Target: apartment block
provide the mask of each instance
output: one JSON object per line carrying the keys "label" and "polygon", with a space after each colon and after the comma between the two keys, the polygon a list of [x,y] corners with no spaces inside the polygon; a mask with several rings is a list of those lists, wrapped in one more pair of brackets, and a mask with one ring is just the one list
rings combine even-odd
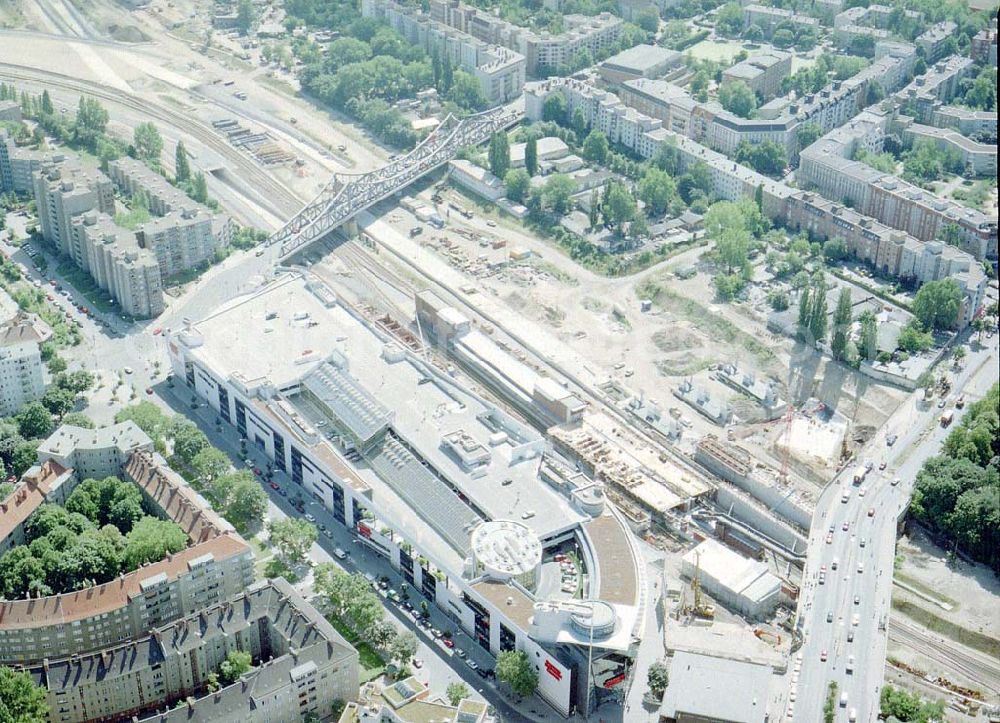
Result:
{"label": "apartment block", "polygon": [[934,63],[943,57],[946,53],[949,45],[948,40],[955,37],[958,25],[951,21],[944,21],[934,25],[916,39],[917,46],[923,50],[924,58],[927,63]]}
{"label": "apartment block", "polygon": [[73,230],[90,259],[90,274],[98,285],[109,292],[119,305],[122,312],[136,318],[151,318],[159,315],[165,309],[159,262],[154,252],[140,246],[134,233],[116,225],[111,217],[92,210],[73,219]]}
{"label": "apartment block", "polygon": [[[700,162],[707,166],[712,176],[716,194],[721,198],[733,200],[744,197],[753,197],[759,186],[763,189],[765,212],[772,216],[780,213],[784,199],[793,191],[783,183],[774,181],[734,162],[722,154],[672,130],[668,130],[660,118],[654,118],[625,105],[616,95],[569,77],[526,84],[525,97],[526,116],[533,120],[541,119],[545,98],[552,93],[563,93],[570,113],[580,108],[589,125],[605,133],[611,141],[622,144],[644,158],[651,158],[663,144],[669,144],[677,149],[682,165]],[[644,87],[648,84],[661,82],[640,79],[625,83],[626,88]]]}
{"label": "apartment block", "polygon": [[158,262],[161,278],[166,279],[209,260],[223,244],[216,234],[215,218],[203,208],[189,207],[149,221],[137,227],[135,234],[139,246],[153,252]]}
{"label": "apartment block", "polygon": [[231,597],[253,582],[253,552],[234,530],[152,450],[152,442],[133,422],[128,422],[94,430],[63,425],[38,448],[39,463],[25,475],[25,480],[3,504],[5,513],[0,516],[0,550],[23,539],[23,525],[43,502],[63,502],[80,480],[114,475],[137,484],[148,506],[180,525],[189,537],[189,547],[104,584],[78,591],[24,600],[0,600],[0,664],[30,664],[64,655],[67,649],[80,653],[102,649],[147,634],[151,626],[161,625]]}
{"label": "apartment block", "polygon": [[967,176],[996,178],[997,172],[997,143],[979,143],[950,128],[940,128],[912,122],[907,122],[902,128],[904,143],[911,144],[921,140],[933,141],[938,148],[958,154],[962,158],[963,174]]}
{"label": "apartment block", "polygon": [[960,106],[938,104],[934,106],[930,119],[930,125],[940,128],[951,128],[967,136],[980,134],[997,135],[997,113],[992,111],[982,111],[974,110]]}
{"label": "apartment block", "polygon": [[850,79],[834,82],[819,92],[794,100],[787,98],[776,99],[760,108],[757,119],[745,119],[727,111],[714,101],[699,104],[685,90],[665,80],[638,79],[627,81],[620,87],[620,98],[625,104],[662,121],[669,130],[683,134],[731,156],[742,142],[757,144],[768,139],[784,147],[788,158],[794,165],[798,152],[797,128],[804,123],[815,123],[825,132],[848,122],[866,104],[868,86],[875,82],[892,91],[903,83],[914,58],[913,54],[903,54],[903,58],[887,54]]}
{"label": "apartment block", "polygon": [[737,64],[724,70],[722,74],[722,84],[741,81],[750,87],[756,94],[764,99],[769,100],[779,94],[782,79],[791,75],[792,54],[777,51],[756,54]]}
{"label": "apartment block", "polygon": [[71,227],[72,217],[93,209],[112,216],[115,212],[113,186],[108,178],[98,171],[83,168],[78,162],[67,160],[61,163],[45,163],[33,176],[34,195],[42,234],[65,255],[73,259],[80,268],[89,272],[89,260],[84,250],[75,239]]}
{"label": "apartment block", "polygon": [[760,27],[766,37],[770,37],[779,25],[787,22],[819,31],[819,21],[815,18],[805,15],[801,15],[786,9],[750,3],[744,6],[744,28],[754,25]]}
{"label": "apartment block", "polygon": [[13,416],[26,404],[39,398],[44,394],[45,388],[40,350],[40,344],[51,337],[51,329],[35,315],[22,312],[4,290],[0,289],[5,312],[0,320],[0,416]]}
{"label": "apartment block", "polygon": [[449,57],[452,63],[462,68],[477,78],[484,96],[491,106],[503,104],[520,96],[525,80],[525,60],[523,54],[497,44],[489,44],[465,32],[438,21],[418,7],[405,6],[391,0],[362,0],[363,16],[378,18],[392,27],[411,43],[431,52],[435,49]]}
{"label": "apartment block", "polygon": [[978,32],[971,40],[969,53],[971,58],[976,62],[990,65],[996,68],[998,63],[997,54],[997,32],[996,21],[994,20],[990,28],[984,29]]}
{"label": "apartment block", "polygon": [[894,95],[894,99],[906,106],[908,114],[912,115],[920,122],[928,123],[935,109],[940,104],[947,104],[956,96],[964,79],[972,76],[975,70],[973,60],[959,56],[951,56],[927,68],[927,73],[916,77],[905,87]]}
{"label": "apartment block", "polygon": [[527,75],[537,75],[540,71],[553,70],[568,63],[577,52],[585,50],[596,56],[606,52],[617,43],[624,23],[622,19],[604,11],[594,17],[567,13],[563,17],[565,32],[556,35],[546,32],[538,32],[518,26],[457,0],[430,0],[430,19],[466,33],[483,42],[502,46],[525,56]]}
{"label": "apartment block", "polygon": [[[47,688],[52,722],[76,723],[93,720],[131,720],[236,723],[328,719],[336,701],[357,697],[359,653],[282,577],[254,584],[173,623],[153,626],[141,637],[83,655],[53,657],[27,669],[37,683]],[[237,681],[213,693],[207,690],[208,676],[216,672],[230,651],[248,651],[256,665]]]}
{"label": "apartment block", "polygon": [[12,192],[18,194],[31,194],[33,190],[33,174],[41,169],[42,165],[49,162],[59,163],[66,159],[63,154],[18,147],[5,128],[0,128],[0,193]]}
{"label": "apartment block", "polygon": [[827,134],[801,153],[797,178],[801,186],[816,190],[825,197],[835,202],[849,204],[863,214],[873,217],[886,225],[903,231],[924,242],[934,241],[945,224],[955,224],[961,233],[961,248],[978,259],[996,260],[997,256],[997,221],[980,212],[923,190],[907,182],[852,159],[859,146],[874,153],[879,151],[891,116],[866,111],[848,125]]}
{"label": "apartment block", "polygon": [[959,326],[967,326],[983,303],[988,279],[976,259],[966,252],[938,241],[923,242],[904,232],[889,227],[848,207],[813,193],[801,192],[788,198],[786,222],[793,228],[805,230],[818,237],[825,239],[839,237],[844,239],[852,255],[876,268],[881,272],[917,284],[947,278],[953,278],[962,288],[965,298]]}

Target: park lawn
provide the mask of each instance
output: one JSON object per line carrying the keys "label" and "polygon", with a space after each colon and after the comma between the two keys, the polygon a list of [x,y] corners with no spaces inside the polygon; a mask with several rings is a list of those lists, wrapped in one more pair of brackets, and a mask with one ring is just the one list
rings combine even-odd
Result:
{"label": "park lawn", "polygon": [[369,682],[383,675],[385,671],[385,662],[377,652],[366,642],[361,640],[355,632],[335,616],[330,615],[326,618],[331,624],[359,653],[360,670],[359,679],[361,683]]}

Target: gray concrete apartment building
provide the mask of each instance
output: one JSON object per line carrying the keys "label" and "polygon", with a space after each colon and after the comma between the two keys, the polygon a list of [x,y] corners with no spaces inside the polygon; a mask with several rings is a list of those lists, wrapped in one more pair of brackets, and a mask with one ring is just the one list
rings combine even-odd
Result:
{"label": "gray concrete apartment building", "polygon": [[40,345],[51,336],[51,329],[35,315],[22,312],[6,292],[0,288],[0,367],[0,416],[11,416],[17,413],[24,405],[41,397],[45,390]]}
{"label": "gray concrete apartment building", "polygon": [[5,128],[0,128],[0,193],[33,194],[33,174],[40,169],[43,164],[50,161],[61,162],[66,158],[63,154],[46,151],[41,151],[17,146],[13,139]]}
{"label": "gray concrete apartment building", "polygon": [[[255,583],[170,624],[153,626],[144,636],[87,654],[48,659],[27,669],[38,684],[47,688],[52,722],[69,723],[112,718],[167,722],[239,723],[302,720],[310,714],[321,720],[331,716],[335,702],[355,698],[358,690],[358,653],[284,578],[278,578]],[[218,670],[228,654],[236,649],[250,653],[256,665],[235,682],[215,692],[207,691],[208,676]]]}
{"label": "gray concrete apartment building", "polygon": [[112,216],[115,212],[114,190],[110,180],[99,171],[86,169],[75,160],[66,160],[61,163],[53,162],[43,164],[33,177],[34,196],[42,235],[65,255],[71,258],[82,270],[89,271],[89,260],[83,248],[72,232],[71,221],[74,216],[94,209]]}
{"label": "gray concrete apartment building", "polygon": [[100,288],[107,290],[116,299],[122,312],[136,318],[151,318],[159,315],[165,308],[159,261],[154,252],[139,245],[135,233],[116,225],[110,216],[94,211],[89,211],[74,218],[72,223],[73,229],[90,260],[90,274]]}
{"label": "gray concrete apartment building", "polygon": [[422,47],[430,53],[435,49],[450,58],[452,63],[472,74],[478,81],[484,96],[491,106],[503,104],[520,96],[525,80],[525,60],[522,54],[498,44],[490,44],[467,33],[438,21],[418,7],[405,6],[391,0],[363,0],[361,6],[362,14],[366,17],[379,18],[391,26],[412,44]]}
{"label": "gray concrete apartment building", "polygon": [[466,33],[484,42],[502,46],[519,53],[525,57],[526,71],[529,76],[535,76],[540,69],[554,69],[569,62],[575,53],[584,49],[595,56],[610,49],[619,39],[624,23],[622,19],[606,12],[593,16],[565,14],[563,19],[566,30],[562,33],[538,32],[518,26],[458,0],[430,0],[430,15],[432,19]]}
{"label": "gray concrete apartment building", "polygon": [[784,78],[791,75],[792,54],[778,51],[754,54],[743,61],[722,71],[722,84],[740,81],[744,82],[752,90],[766,101],[780,94],[781,82]]}

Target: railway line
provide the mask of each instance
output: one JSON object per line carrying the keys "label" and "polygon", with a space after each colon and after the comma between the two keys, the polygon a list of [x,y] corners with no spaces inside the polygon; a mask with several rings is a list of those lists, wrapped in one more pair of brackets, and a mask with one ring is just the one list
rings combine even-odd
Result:
{"label": "railway line", "polygon": [[96,98],[128,108],[179,130],[195,139],[228,161],[238,175],[247,179],[246,190],[252,194],[254,202],[281,218],[291,217],[302,208],[303,201],[238,150],[230,146],[218,135],[204,125],[182,113],[149,99],[136,97],[124,92],[98,83],[82,80],[58,73],[0,61],[0,77],[45,85]]}
{"label": "railway line", "polygon": [[943,639],[929,634],[917,627],[901,621],[896,618],[889,618],[889,638],[894,642],[905,645],[933,660],[938,661],[965,676],[972,682],[982,686],[988,691],[995,694],[1000,691],[1000,666],[994,661],[967,652]]}

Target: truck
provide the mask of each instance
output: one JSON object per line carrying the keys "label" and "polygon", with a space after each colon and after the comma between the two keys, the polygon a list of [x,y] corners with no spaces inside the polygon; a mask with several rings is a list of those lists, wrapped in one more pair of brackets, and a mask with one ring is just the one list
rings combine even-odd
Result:
{"label": "truck", "polygon": [[941,427],[948,427],[952,422],[954,418],[954,410],[949,409],[942,414],[940,418],[940,423]]}
{"label": "truck", "polygon": [[853,484],[856,486],[861,484],[864,480],[868,472],[867,467],[863,465],[859,465],[855,470],[853,476]]}

